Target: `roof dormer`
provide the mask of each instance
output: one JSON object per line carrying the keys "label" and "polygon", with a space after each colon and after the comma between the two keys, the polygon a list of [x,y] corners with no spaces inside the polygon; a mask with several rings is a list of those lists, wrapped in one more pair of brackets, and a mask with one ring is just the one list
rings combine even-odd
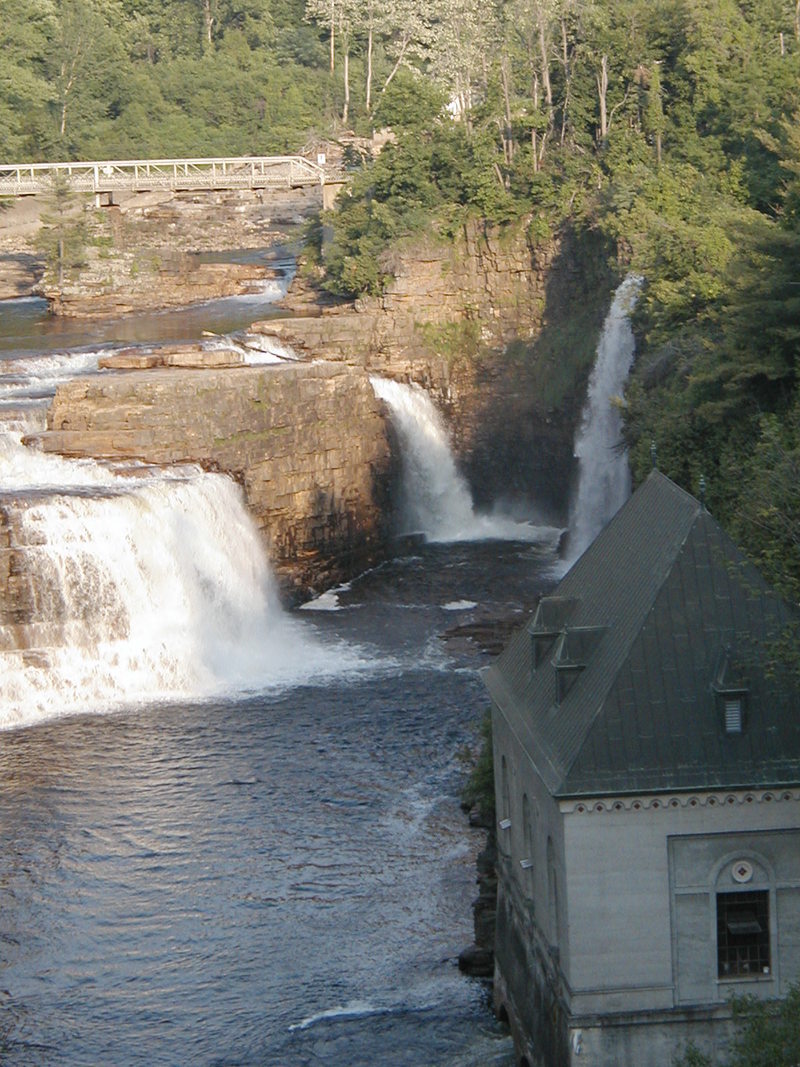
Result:
{"label": "roof dormer", "polygon": [[607,632],[608,627],[565,627],[556,642],[552,664],[556,672],[556,704],[561,703],[590,661],[603,636]]}
{"label": "roof dormer", "polygon": [[749,688],[745,672],[730,646],[726,646],[720,654],[712,687],[722,727],[726,735],[737,735],[743,733],[746,725],[746,714],[747,697]]}
{"label": "roof dormer", "polygon": [[534,616],[528,627],[531,638],[532,669],[535,671],[547,658],[557,639],[564,629],[579,602],[577,598],[553,597],[543,597],[540,601]]}

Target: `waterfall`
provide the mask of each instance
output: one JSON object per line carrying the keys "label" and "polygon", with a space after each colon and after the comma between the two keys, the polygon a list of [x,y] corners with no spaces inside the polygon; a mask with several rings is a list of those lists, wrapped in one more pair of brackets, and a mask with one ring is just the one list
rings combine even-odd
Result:
{"label": "waterfall", "polygon": [[374,376],[371,381],[375,393],[388,407],[400,442],[402,474],[398,512],[404,533],[423,533],[429,541],[444,542],[490,539],[541,541],[557,539],[559,531],[497,514],[482,515],[475,512],[469,487],[457,467],[444,421],[427,393],[417,384],[408,385]]}
{"label": "waterfall", "polygon": [[603,326],[574,450],[578,463],[578,485],[571,509],[569,556],[571,562],[578,558],[627,499],[631,488],[627,454],[622,441],[622,422],[617,398],[621,397],[634,355],[635,343],[629,317],[635,305],[642,282],[641,276],[628,275],[618,288]]}
{"label": "waterfall", "polygon": [[0,466],[3,472],[0,517],[9,537],[14,560],[21,621],[0,625],[0,728],[22,725],[65,712],[96,711],[147,701],[197,699],[328,679],[366,666],[360,650],[322,643],[309,628],[281,611],[261,537],[247,512],[238,486],[228,477],[185,466],[165,472],[130,467],[118,474],[92,461],[70,461],[24,448],[19,431],[0,434]]}

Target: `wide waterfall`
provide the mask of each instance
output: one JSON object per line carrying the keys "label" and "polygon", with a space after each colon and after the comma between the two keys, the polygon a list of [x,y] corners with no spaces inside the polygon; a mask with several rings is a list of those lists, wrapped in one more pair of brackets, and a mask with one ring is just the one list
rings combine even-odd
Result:
{"label": "wide waterfall", "polygon": [[476,514],[467,482],[457,468],[445,423],[427,392],[416,384],[409,385],[373,376],[371,382],[376,395],[388,405],[400,441],[402,473],[399,515],[404,533],[421,533],[431,542],[447,542],[496,539],[528,541],[555,540],[559,532],[549,527],[535,525],[498,514]]}
{"label": "wide waterfall", "polygon": [[641,276],[629,275],[617,289],[597,346],[596,360],[591,375],[580,427],[576,436],[575,453],[578,463],[578,483],[571,510],[568,556],[571,562],[578,558],[627,499],[631,486],[627,454],[621,437],[621,416],[617,400],[621,395],[634,357],[635,343],[629,317],[635,305],[642,282]]}
{"label": "wide waterfall", "polygon": [[2,509],[17,563],[20,601],[33,606],[30,620],[0,627],[0,728],[20,725],[66,712],[102,710],[131,703],[205,698],[339,676],[364,664],[358,649],[325,644],[281,610],[261,539],[244,505],[240,490],[231,479],[187,466],[168,472],[131,468],[116,473],[93,461],[69,461],[22,446],[20,432],[9,429],[0,436],[0,461],[3,471]]}

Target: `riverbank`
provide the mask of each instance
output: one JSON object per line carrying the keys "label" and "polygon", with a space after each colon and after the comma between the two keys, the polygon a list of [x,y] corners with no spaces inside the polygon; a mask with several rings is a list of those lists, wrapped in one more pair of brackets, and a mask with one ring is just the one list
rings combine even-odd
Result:
{"label": "riverbank", "polygon": [[79,204],[87,235],[80,251],[81,267],[69,270],[58,288],[48,276],[44,255],[39,246],[44,217],[52,210],[46,197],[25,197],[6,203],[0,211],[0,300],[35,295],[46,296],[55,315],[94,318],[182,306],[199,301],[249,293],[272,278],[271,270],[256,254],[283,240],[321,206],[321,192],[316,188],[295,190],[127,194],[108,207],[94,208],[89,197]]}

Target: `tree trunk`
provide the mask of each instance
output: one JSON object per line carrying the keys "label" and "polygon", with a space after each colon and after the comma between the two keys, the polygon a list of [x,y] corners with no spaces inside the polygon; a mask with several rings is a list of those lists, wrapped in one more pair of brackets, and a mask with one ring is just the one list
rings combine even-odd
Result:
{"label": "tree trunk", "polygon": [[604,54],[601,59],[601,66],[599,71],[596,76],[596,81],[598,92],[599,114],[599,143],[604,143],[607,137],[608,133],[607,100],[608,84],[608,64],[607,55]]}
{"label": "tree trunk", "polygon": [[547,109],[547,127],[540,138],[538,164],[543,163],[548,137],[554,125],[553,106],[553,94],[549,68],[549,52],[544,12],[540,10],[538,16],[538,37],[541,65],[542,88]]}
{"label": "tree trunk", "polygon": [[207,48],[211,47],[213,40],[213,29],[215,20],[213,14],[211,6],[211,0],[203,0],[204,30],[205,43]]}
{"label": "tree trunk", "polygon": [[565,81],[564,100],[562,111],[560,143],[563,148],[566,137],[568,110],[570,102],[571,80],[571,70],[569,60],[568,39],[567,32],[566,21],[563,17],[560,22],[561,32],[562,60]]}
{"label": "tree trunk", "polygon": [[331,0],[330,37],[330,71],[333,73],[335,69],[335,0]]}
{"label": "tree trunk", "polygon": [[508,56],[503,54],[500,71],[504,105],[505,121],[505,127],[503,137],[504,158],[507,166],[513,162],[515,147],[513,136],[509,83]]}
{"label": "tree trunk", "polygon": [[[533,165],[533,172],[538,174],[539,168],[539,152],[537,131],[534,124],[531,128],[531,142]],[[538,75],[534,71],[531,89],[531,96],[534,116],[536,115],[539,105],[539,82]]]}
{"label": "tree trunk", "polygon": [[348,122],[349,112],[350,93],[349,76],[349,46],[344,49],[344,103],[342,115],[342,121],[344,125]]}
{"label": "tree trunk", "polygon": [[381,95],[383,95],[400,68],[410,42],[410,38],[408,35],[404,40],[401,48],[394,65],[383,85],[381,89]]}
{"label": "tree trunk", "polygon": [[540,54],[542,69],[542,85],[548,110],[549,118],[552,114],[553,102],[553,96],[549,70],[549,59],[547,42],[544,21],[544,15],[540,13],[538,26]]}
{"label": "tree trunk", "polygon": [[368,114],[371,112],[371,96],[372,74],[373,50],[373,28],[371,20],[368,31],[367,52],[366,89],[366,110]]}

